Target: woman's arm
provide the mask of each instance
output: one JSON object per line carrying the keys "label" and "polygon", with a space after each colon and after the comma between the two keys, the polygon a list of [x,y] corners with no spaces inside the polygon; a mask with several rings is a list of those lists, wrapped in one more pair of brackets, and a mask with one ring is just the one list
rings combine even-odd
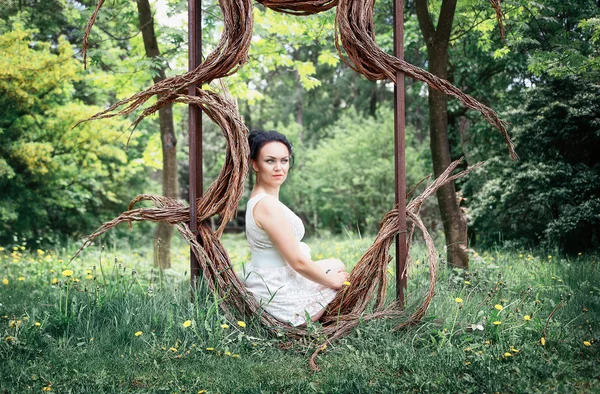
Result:
{"label": "woman's arm", "polygon": [[256,224],[266,232],[274,245],[293,269],[308,279],[328,287],[335,289],[340,289],[349,276],[346,271],[331,272],[327,274],[316,264],[301,251],[299,244],[295,237],[291,226],[287,218],[283,208],[277,199],[271,196],[267,196],[260,201],[254,206],[253,215]]}

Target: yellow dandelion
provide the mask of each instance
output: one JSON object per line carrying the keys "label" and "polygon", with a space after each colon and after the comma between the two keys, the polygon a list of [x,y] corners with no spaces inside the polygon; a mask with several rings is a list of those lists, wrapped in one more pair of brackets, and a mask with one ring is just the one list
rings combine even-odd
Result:
{"label": "yellow dandelion", "polygon": [[530,321],[531,320],[531,316],[530,315],[526,315],[522,318],[526,321]]}
{"label": "yellow dandelion", "polygon": [[346,286],[350,286],[351,284],[351,282],[347,281],[346,280],[343,284]]}
{"label": "yellow dandelion", "polygon": [[509,352],[505,352],[504,355],[504,357],[510,357],[513,355]]}
{"label": "yellow dandelion", "polygon": [[0,247],[0,252],[5,250],[4,249],[3,247]]}
{"label": "yellow dandelion", "polygon": [[542,346],[545,346],[546,342],[545,337],[541,337],[540,341]]}
{"label": "yellow dandelion", "polygon": [[229,325],[227,324],[221,324],[221,328],[224,329],[228,329],[229,327]]}
{"label": "yellow dandelion", "polygon": [[592,345],[591,344],[589,341],[584,341],[583,344],[588,347]]}
{"label": "yellow dandelion", "polygon": [[323,351],[327,348],[327,344],[325,344],[321,346],[320,350]]}
{"label": "yellow dandelion", "polygon": [[197,393],[200,394],[205,394],[208,392],[205,390],[201,390]]}
{"label": "yellow dandelion", "polygon": [[14,247],[13,248],[14,251],[16,251],[20,249],[16,246]]}
{"label": "yellow dandelion", "polygon": [[186,328],[191,326],[192,325],[192,321],[191,320],[187,320],[183,323],[183,327],[185,327]]}
{"label": "yellow dandelion", "polygon": [[169,350],[173,352],[177,352],[179,350],[177,348],[171,347]]}
{"label": "yellow dandelion", "polygon": [[41,325],[41,323],[40,322],[36,322],[33,324],[37,327],[40,327]]}
{"label": "yellow dandelion", "polygon": [[46,386],[42,388],[43,392],[47,392],[52,390],[51,387],[47,386]]}
{"label": "yellow dandelion", "polygon": [[495,325],[499,325],[503,323],[500,321],[494,321],[493,324]]}
{"label": "yellow dandelion", "polygon": [[467,361],[466,362],[465,360],[464,365],[467,366],[471,364],[471,362]]}
{"label": "yellow dandelion", "polygon": [[472,283],[469,281],[464,281],[465,286],[466,285],[470,285]]}
{"label": "yellow dandelion", "polygon": [[207,347],[206,350],[209,351],[213,351],[216,350],[212,347]]}
{"label": "yellow dandelion", "polygon": [[51,280],[51,284],[56,284],[58,283],[58,279],[56,278],[54,278]]}
{"label": "yellow dandelion", "polygon": [[225,354],[223,355],[227,356],[231,356],[231,352],[229,351],[227,351],[223,353]]}
{"label": "yellow dandelion", "polygon": [[9,327],[13,328],[18,327],[21,325],[21,320],[10,320],[9,325]]}
{"label": "yellow dandelion", "polygon": [[92,273],[92,271],[88,269],[87,268],[86,273],[87,275],[91,275]]}
{"label": "yellow dandelion", "polygon": [[10,336],[8,336],[4,339],[8,342],[10,342],[14,340],[14,338]]}
{"label": "yellow dandelion", "polygon": [[26,249],[25,246],[20,246],[20,247],[21,250],[25,250]]}
{"label": "yellow dandelion", "polygon": [[44,255],[45,253],[43,250],[39,249],[37,249],[38,256],[39,255]]}
{"label": "yellow dandelion", "polygon": [[236,359],[240,358],[240,355],[238,354],[234,354],[233,353],[232,358],[236,358]]}
{"label": "yellow dandelion", "polygon": [[552,259],[552,255],[548,255],[548,259]]}
{"label": "yellow dandelion", "polygon": [[25,277],[21,277],[23,276],[19,277],[18,278],[19,281],[24,281],[25,279]]}
{"label": "yellow dandelion", "polygon": [[464,302],[463,301],[463,299],[461,298],[457,298],[459,297],[455,298],[455,302],[460,303]]}
{"label": "yellow dandelion", "polygon": [[245,328],[246,327],[246,323],[243,321],[237,321],[238,326],[243,327],[241,328]]}
{"label": "yellow dandelion", "polygon": [[143,332],[141,331],[137,331],[134,335],[137,337],[141,336],[142,334],[143,336]]}
{"label": "yellow dandelion", "polygon": [[62,273],[63,276],[68,277],[72,276],[74,274],[73,270],[67,269],[69,270],[64,270]]}
{"label": "yellow dandelion", "polygon": [[50,273],[55,273],[55,271],[56,270],[52,269],[51,268]]}
{"label": "yellow dandelion", "polygon": [[9,283],[9,280],[6,278],[3,279],[3,284],[6,285],[10,284]]}
{"label": "yellow dandelion", "polygon": [[502,311],[503,310],[503,306],[499,304],[497,304],[493,307],[499,311]]}

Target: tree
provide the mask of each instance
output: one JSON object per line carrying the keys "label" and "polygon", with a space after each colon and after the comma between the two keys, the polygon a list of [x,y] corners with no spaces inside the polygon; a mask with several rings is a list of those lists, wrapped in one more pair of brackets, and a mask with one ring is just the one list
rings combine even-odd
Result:
{"label": "tree", "polygon": [[[416,0],[415,5],[420,28],[424,38],[427,48],[429,72],[443,79],[448,79],[449,53],[450,38],[457,4],[457,0],[443,0],[436,26],[428,9],[427,0]],[[467,237],[467,221],[460,209],[456,194],[455,184],[451,182],[440,188],[436,193],[442,219],[446,240],[448,264],[464,268],[468,268]],[[446,94],[430,87],[428,89],[430,137],[430,143],[435,177],[439,176],[451,163],[450,148],[448,133],[448,99]]]}
{"label": "tree", "polygon": [[[515,164],[502,159],[501,142],[490,138],[490,131],[481,126],[475,136],[486,144],[473,144],[472,154],[481,157],[491,157],[483,170],[472,174],[466,182],[463,189],[468,198],[472,227],[476,229],[479,240],[488,245],[505,240],[513,244],[557,246],[568,252],[578,252],[597,247],[600,242],[597,230],[600,213],[600,165],[595,152],[600,149],[599,130],[600,115],[596,103],[600,98],[596,82],[600,77],[600,54],[597,43],[600,39],[600,24],[597,19],[598,3],[589,0],[580,2],[547,0],[544,4],[515,1],[508,5],[516,15],[512,16],[506,30],[511,31],[503,48],[497,52],[501,61],[508,66],[498,74],[510,74],[510,90],[506,88],[497,105],[504,110],[506,118],[513,126],[516,148],[522,159]],[[479,61],[477,68],[486,62]]]}
{"label": "tree", "polygon": [[[173,120],[173,107],[171,103],[162,107],[159,111],[159,117],[162,153],[163,162],[162,173],[162,187],[163,195],[177,200],[178,196],[176,151],[177,143]],[[154,27],[154,22],[150,5],[148,0],[137,0],[139,19],[139,26],[142,33],[146,55],[149,59],[153,60],[152,65],[153,80],[155,84],[166,79],[165,64],[160,57],[160,52]],[[173,227],[169,224],[160,222],[157,226],[155,234],[155,242],[154,265],[169,269],[171,265],[170,254],[171,241],[173,236]]]}
{"label": "tree", "polygon": [[519,244],[559,246],[567,252],[579,252],[597,247],[600,243],[600,162],[597,153],[600,149],[600,109],[594,103],[600,102],[600,89],[591,81],[581,77],[547,78],[530,90],[522,106],[513,113],[515,143],[522,155],[519,163],[508,163],[495,157],[486,163],[485,173],[495,174],[480,184],[471,205],[471,210],[478,233],[485,243],[490,244],[501,234],[503,239]]}
{"label": "tree", "polygon": [[86,105],[74,98],[75,93],[74,84],[86,78],[73,56],[73,51],[66,39],[58,38],[56,48],[46,42],[33,42],[34,31],[25,29],[18,19],[8,25],[0,24],[0,45],[3,55],[0,59],[0,106],[3,110],[0,120],[0,231],[1,242],[13,242],[15,237],[24,237],[42,242],[52,242],[63,237],[84,235],[96,227],[98,221],[113,216],[117,206],[139,182],[145,166],[138,160],[140,153],[137,142],[133,142],[129,151],[125,152],[125,141],[121,137],[127,123],[116,119],[84,124],[76,129],[72,128],[75,123],[98,111],[98,107]]}

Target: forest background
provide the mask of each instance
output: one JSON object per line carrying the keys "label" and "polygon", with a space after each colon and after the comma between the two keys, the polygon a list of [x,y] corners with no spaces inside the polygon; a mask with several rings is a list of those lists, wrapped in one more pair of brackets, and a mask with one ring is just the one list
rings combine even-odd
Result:
{"label": "forest background", "polygon": [[[106,3],[91,34],[87,69],[83,68],[81,47],[84,28],[96,2],[69,0],[7,0],[0,4],[0,245],[26,242],[34,246],[54,245],[89,234],[102,223],[120,214],[137,193],[161,193],[162,172],[161,135],[158,116],[147,118],[130,136],[131,116],[84,123],[73,129],[75,123],[151,85],[157,77],[177,75],[187,70],[187,2],[178,0],[152,3],[154,28],[160,52],[150,57],[144,47],[136,1],[112,0]],[[502,136],[478,114],[449,99],[448,126],[452,160],[465,156],[463,167],[484,160],[484,166],[456,184],[461,210],[468,220],[469,246],[487,247],[496,244],[557,246],[569,254],[597,248],[600,242],[600,147],[600,8],[598,0],[507,0],[502,3],[507,38],[501,39],[493,10],[487,2],[465,0],[458,3],[450,40],[448,79],[459,88],[496,110],[507,123],[521,160],[511,162]],[[302,217],[309,232],[320,236],[347,232],[375,233],[384,214],[394,206],[393,85],[388,81],[368,81],[341,62],[335,48],[334,29],[335,10],[303,18],[279,14],[255,4],[255,26],[249,61],[238,73],[224,80],[249,129],[276,129],[290,137],[295,149],[295,165],[280,198]],[[432,172],[426,86],[406,78],[407,189]],[[177,197],[187,201],[187,106],[173,107],[173,141],[176,147]],[[204,189],[215,179],[225,158],[225,142],[216,126],[204,117],[203,151]],[[428,69],[427,47],[417,21],[415,1],[405,1],[405,57],[410,63]],[[376,41],[385,52],[393,53],[392,0],[381,0],[375,5]],[[222,18],[216,1],[203,1],[203,52],[205,56],[214,48],[222,28]],[[147,243],[152,224],[136,224],[133,231],[115,229],[107,242]],[[430,229],[441,232],[441,220],[433,197],[421,211]],[[439,13],[441,1],[428,1],[431,16]],[[239,203],[242,211],[247,197]]]}

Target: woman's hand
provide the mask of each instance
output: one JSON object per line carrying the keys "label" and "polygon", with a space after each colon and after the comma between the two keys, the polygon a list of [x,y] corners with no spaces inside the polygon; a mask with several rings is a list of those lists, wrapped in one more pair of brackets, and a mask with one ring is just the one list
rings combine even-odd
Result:
{"label": "woman's hand", "polygon": [[331,271],[326,275],[330,276],[330,283],[329,287],[334,288],[332,289],[338,290],[342,288],[343,287],[345,282],[348,281],[349,277],[349,273],[345,271],[339,270],[341,271],[333,272],[335,271]]}

